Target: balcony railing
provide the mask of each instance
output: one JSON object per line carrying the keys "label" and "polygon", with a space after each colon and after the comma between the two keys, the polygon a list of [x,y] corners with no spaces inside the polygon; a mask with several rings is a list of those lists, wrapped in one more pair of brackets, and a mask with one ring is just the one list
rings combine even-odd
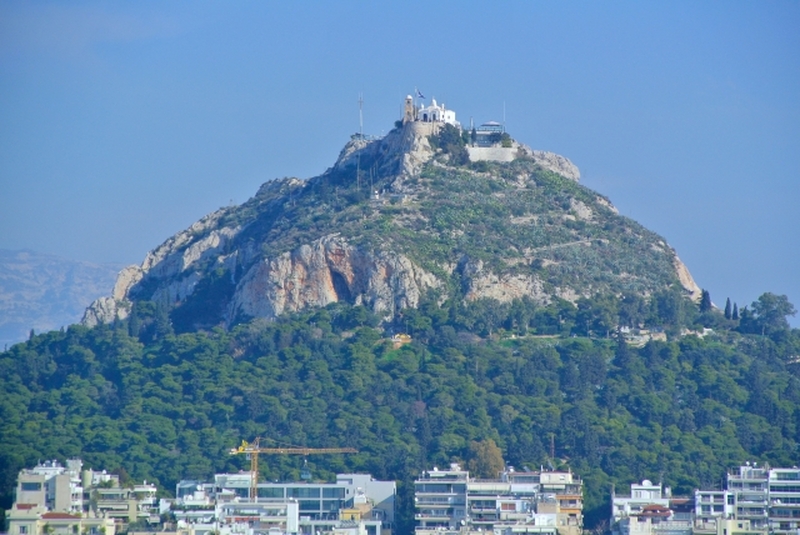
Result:
{"label": "balcony railing", "polygon": [[432,514],[420,513],[415,515],[415,520],[449,520],[450,515],[444,514]]}
{"label": "balcony railing", "polygon": [[[416,504],[442,505],[452,505],[457,503],[454,497],[435,497],[429,496],[427,497],[417,497]],[[460,504],[463,505],[463,502]]]}

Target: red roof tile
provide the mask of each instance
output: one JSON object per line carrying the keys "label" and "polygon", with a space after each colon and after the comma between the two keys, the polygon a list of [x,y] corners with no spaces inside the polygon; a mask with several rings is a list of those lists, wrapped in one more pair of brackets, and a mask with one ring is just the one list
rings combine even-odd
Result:
{"label": "red roof tile", "polygon": [[42,515],[42,519],[74,519],[76,520],[80,519],[80,516],[68,514],[69,513],[55,512],[47,512]]}

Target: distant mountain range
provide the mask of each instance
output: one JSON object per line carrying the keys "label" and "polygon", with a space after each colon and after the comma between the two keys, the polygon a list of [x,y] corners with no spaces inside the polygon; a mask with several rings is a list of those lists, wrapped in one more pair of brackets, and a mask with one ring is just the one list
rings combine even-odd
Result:
{"label": "distant mountain range", "polygon": [[30,250],[0,250],[0,349],[28,338],[31,328],[38,332],[56,329],[79,321],[84,310],[94,299],[109,292],[122,265],[114,264],[98,264],[72,260],[54,255],[38,253]]}

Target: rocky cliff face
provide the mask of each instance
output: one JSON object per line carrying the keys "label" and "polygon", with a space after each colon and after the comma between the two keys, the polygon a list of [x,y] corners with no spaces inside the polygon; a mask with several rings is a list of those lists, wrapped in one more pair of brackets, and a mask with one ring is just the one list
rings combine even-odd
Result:
{"label": "rocky cliff face", "polygon": [[263,259],[251,267],[238,285],[228,317],[244,316],[273,318],[285,312],[297,311],[310,306],[319,307],[341,301],[367,306],[377,312],[385,315],[409,307],[416,307],[423,292],[439,286],[439,281],[431,274],[420,268],[404,256],[384,251],[371,252],[351,245],[339,237],[334,235],[324,237],[310,244],[304,244],[292,251],[284,253],[273,259]]}
{"label": "rocky cliff face", "polygon": [[617,214],[607,199],[577,184],[580,172],[567,158],[514,143],[513,152],[494,158],[485,150],[478,165],[456,165],[446,151],[434,149],[429,137],[437,132],[430,124],[410,123],[379,140],[353,139],[345,146],[333,168],[310,180],[286,179],[265,183],[255,196],[242,205],[215,211],[151,251],[140,265],[122,270],[111,295],[97,300],[86,310],[83,321],[87,326],[125,318],[136,300],[156,301],[175,311],[200,311],[191,327],[234,323],[251,317],[274,318],[284,313],[343,301],[366,306],[387,318],[404,308],[416,307],[426,293],[435,289],[441,298],[455,292],[466,301],[485,298],[507,301],[527,296],[543,304],[556,297],[572,300],[601,291],[650,293],[674,283],[682,284],[688,294],[700,293],[687,269],[662,239]]}

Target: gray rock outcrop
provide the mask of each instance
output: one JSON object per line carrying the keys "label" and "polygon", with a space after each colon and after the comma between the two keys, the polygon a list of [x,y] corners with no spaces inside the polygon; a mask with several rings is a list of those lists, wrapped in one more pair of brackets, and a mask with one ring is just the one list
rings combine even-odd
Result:
{"label": "gray rock outcrop", "polygon": [[274,259],[265,259],[252,267],[238,284],[228,317],[233,318],[241,315],[272,319],[286,312],[294,312],[309,307],[323,307],[331,303],[342,301],[367,306],[377,313],[390,316],[402,308],[416,307],[423,292],[440,284],[434,276],[415,265],[405,256],[383,252],[372,253],[350,245],[344,240],[335,236],[328,236],[310,244],[305,244]]}
{"label": "gray rock outcrop", "polygon": [[534,161],[544,168],[577,182],[580,180],[580,173],[578,167],[565,157],[551,152],[536,150],[532,150],[526,147]]}

